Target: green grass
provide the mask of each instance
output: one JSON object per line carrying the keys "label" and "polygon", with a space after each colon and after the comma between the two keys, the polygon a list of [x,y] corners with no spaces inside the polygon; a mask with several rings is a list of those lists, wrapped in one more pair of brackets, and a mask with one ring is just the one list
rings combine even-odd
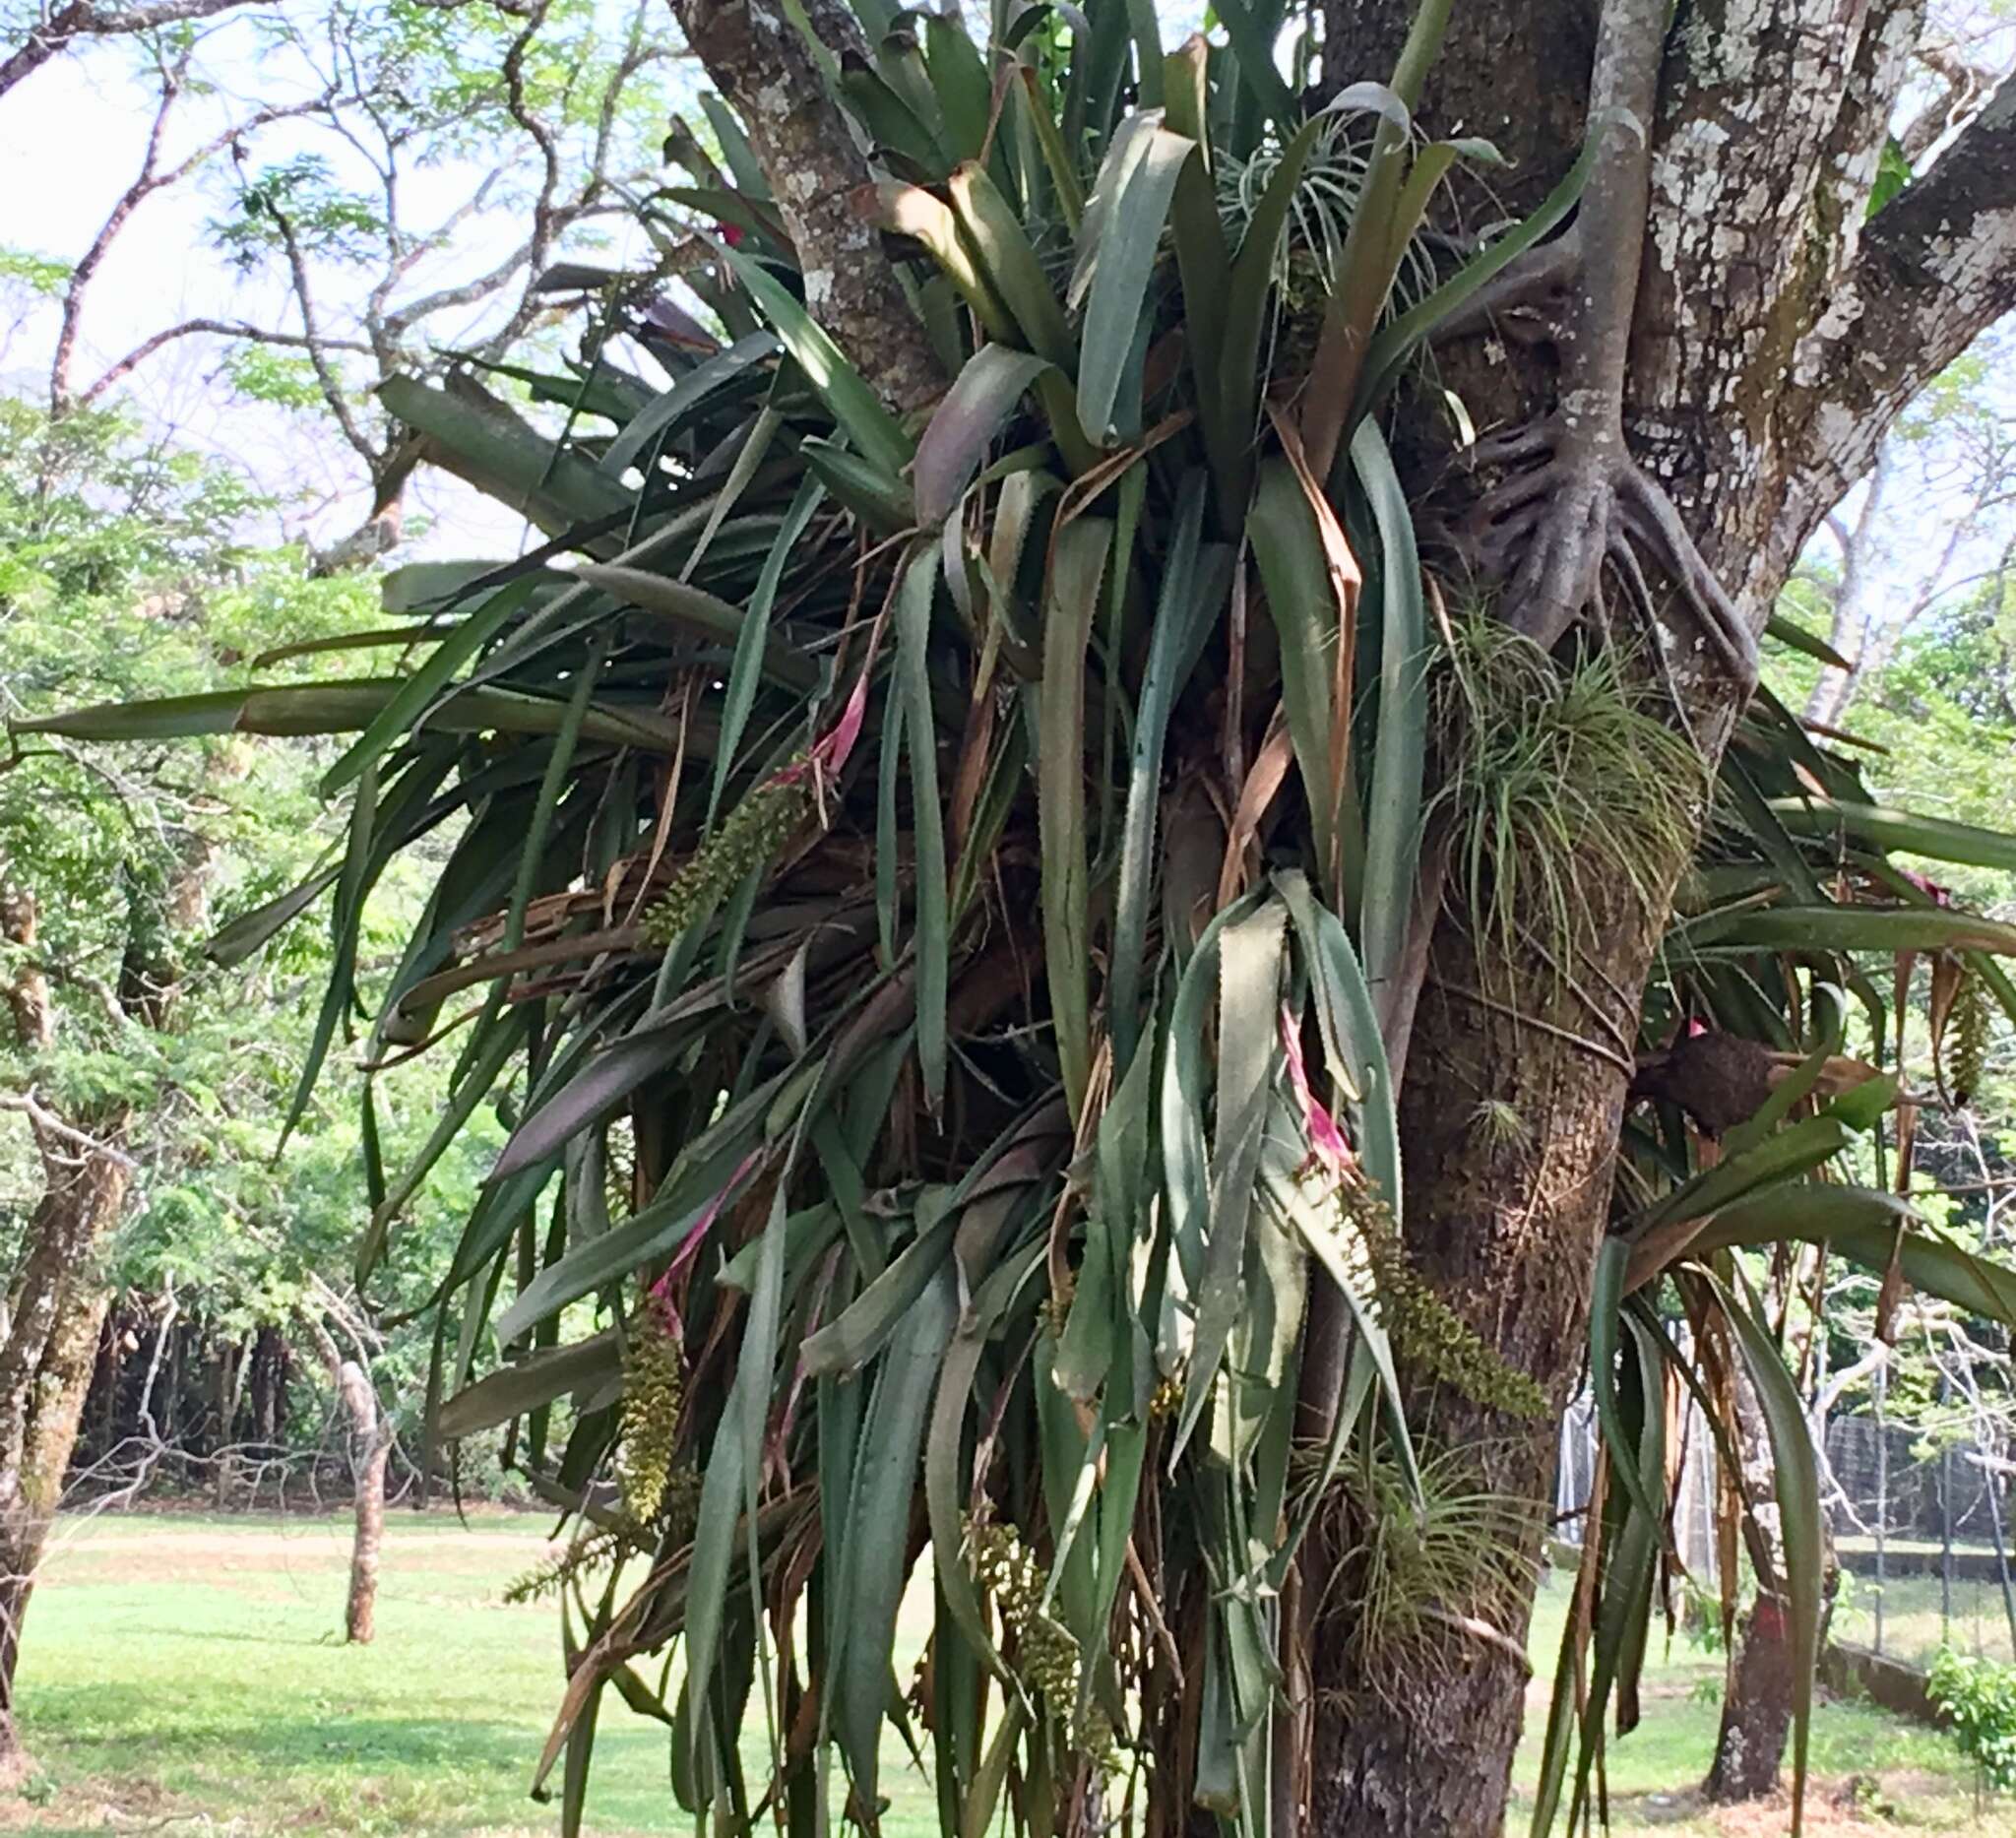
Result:
{"label": "green grass", "polygon": [[[547,1833],[557,1817],[524,1796],[561,1683],[557,1617],[551,1606],[505,1607],[501,1590],[541,1554],[544,1521],[502,1516],[419,1521],[395,1513],[389,1525],[375,1645],[351,1650],[339,1638],[348,1543],[342,1521],[134,1517],[63,1524],[29,1619],[21,1680],[23,1724],[38,1769],[22,1795],[0,1799],[0,1830],[209,1829],[256,1837],[284,1833]],[[1614,1830],[1761,1838],[1785,1830],[1783,1808],[1763,1807],[1715,1822],[1690,1798],[1715,1739],[1720,1662],[1681,1643],[1653,1655],[1642,1729],[1614,1748],[1608,1770]],[[2006,1806],[1974,1822],[1967,1780],[1947,1740],[1852,1705],[1825,1707],[1816,1722],[1815,1767],[1830,1791],[1849,1775],[1881,1776],[1876,1792],[1896,1805],[1895,1830],[1980,1834],[2008,1829]],[[686,1830],[667,1794],[664,1731],[630,1714],[612,1695],[603,1713],[590,1797],[589,1830],[605,1835]],[[936,1829],[930,1788],[892,1752],[885,1766],[889,1838],[924,1838]],[[1544,1595],[1534,1638],[1542,1675],[1529,1697],[1529,1726],[1544,1715],[1545,1676],[1560,1633],[1561,1593]],[[1530,1729],[1518,1776],[1529,1787],[1537,1767],[1537,1735]],[[1823,1810],[1811,1830],[1867,1832],[1880,1826],[1829,1823]],[[743,1745],[753,1761],[764,1743],[760,1713]],[[908,1616],[911,1651],[922,1628]]]}
{"label": "green grass", "polygon": [[1870,1577],[1846,1573],[1833,1620],[1835,1637],[1864,1645],[1876,1644],[1875,1611],[1879,1595],[1882,1609],[1882,1651],[1907,1663],[1926,1667],[1943,1643],[1969,1655],[1979,1654],[2007,1663],[2016,1655],[1998,1582],[1959,1578],[1952,1584],[1948,1614],[1937,1575],[1889,1578],[1880,1586]]}

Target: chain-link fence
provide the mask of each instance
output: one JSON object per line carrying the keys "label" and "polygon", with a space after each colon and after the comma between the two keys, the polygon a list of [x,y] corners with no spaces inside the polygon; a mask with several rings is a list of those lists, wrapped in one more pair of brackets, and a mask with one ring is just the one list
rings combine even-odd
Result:
{"label": "chain-link fence", "polygon": [[1930,1445],[1911,1428],[1859,1415],[1835,1418],[1826,1427],[1825,1447],[1832,1524],[1842,1578],[1833,1619],[1833,1637],[1868,1646],[1910,1664],[1925,1665],[1941,1646],[2016,1661],[2016,1588],[2010,1569],[2010,1515],[2016,1496],[2005,1462],[1971,1439]]}
{"label": "chain-link fence", "polygon": [[[2016,1510],[2016,1463],[1969,1438],[1929,1444],[1920,1431],[1863,1415],[1831,1418],[1822,1440],[1821,1481],[1841,1574],[1829,1630],[1831,1639],[1866,1646],[1909,1665],[1926,1666],[1941,1647],[2016,1662],[2016,1554],[2012,1554],[2012,1510]],[[1715,1441],[1691,1402],[1677,1417],[1680,1469],[1673,1500],[1672,1538],[1682,1564],[1705,1592],[1719,1593],[1716,1519],[1720,1482]],[[1578,1546],[1597,1458],[1598,1434],[1593,1406],[1585,1395],[1570,1406],[1562,1424],[1556,1491],[1556,1535],[1564,1545]]]}

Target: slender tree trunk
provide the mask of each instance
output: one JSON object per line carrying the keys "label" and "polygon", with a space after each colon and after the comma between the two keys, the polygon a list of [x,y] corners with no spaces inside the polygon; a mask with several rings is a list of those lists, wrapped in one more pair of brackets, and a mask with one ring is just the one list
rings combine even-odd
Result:
{"label": "slender tree trunk", "polygon": [[1808,699],[1805,714],[1807,721],[1829,727],[1839,723],[1859,681],[1867,674],[1871,661],[1865,655],[1877,629],[1882,586],[1877,577],[1882,565],[1881,522],[1895,475],[1895,459],[1888,443],[1878,453],[1859,513],[1852,526],[1836,525],[1842,536],[1841,573],[1835,590],[1828,643],[1855,667],[1848,671],[1823,666]]}
{"label": "slender tree trunk", "polygon": [[391,1441],[387,1426],[381,1425],[376,1396],[367,1372],[354,1361],[340,1363],[339,1386],[348,1420],[354,1493],[354,1537],[346,1616],[346,1639],[355,1644],[369,1644],[375,1634],[375,1607],[384,1522],[387,1466]]}
{"label": "slender tree trunk", "polygon": [[353,1643],[368,1644],[375,1634],[375,1604],[383,1534],[387,1468],[392,1440],[391,1424],[382,1418],[369,1373],[360,1361],[345,1359],[331,1331],[312,1309],[304,1307],[299,1316],[314,1340],[335,1386],[344,1416],[353,1487],[354,1534],[346,1615],[346,1638]]}
{"label": "slender tree trunk", "polygon": [[[133,1165],[121,1146],[131,1116],[123,1106],[103,1106],[67,1118],[37,1104],[29,1114],[44,1172],[44,1189],[24,1237],[0,1328],[0,1784],[23,1777],[28,1763],[18,1724],[16,1675],[28,1603],[79,1429],[111,1292],[98,1271],[99,1251],[125,1206]],[[18,885],[0,884],[0,933],[19,955],[21,967],[3,994],[19,1046],[32,1061],[51,1048],[56,1015],[39,960],[38,912],[33,896]]]}
{"label": "slender tree trunk", "polygon": [[[1775,1494],[1775,1464],[1767,1423],[1748,1377],[1736,1374],[1737,1452],[1742,1466],[1741,1490],[1748,1507],[1743,1532],[1758,1589],[1730,1651],[1716,1750],[1703,1790],[1711,1801],[1725,1805],[1768,1796],[1778,1789],[1793,1719],[1797,1674],[1785,1587],[1786,1567],[1782,1517]],[[1838,1568],[1824,1517],[1823,1627],[1838,1588]]]}

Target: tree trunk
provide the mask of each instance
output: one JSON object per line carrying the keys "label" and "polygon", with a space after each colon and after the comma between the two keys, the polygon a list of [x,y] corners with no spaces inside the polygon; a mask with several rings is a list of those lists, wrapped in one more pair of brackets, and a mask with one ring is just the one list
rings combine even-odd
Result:
{"label": "tree trunk", "polygon": [[[22,1242],[0,1328],[0,1785],[21,1779],[28,1767],[17,1716],[16,1675],[27,1609],[81,1422],[110,1294],[98,1271],[98,1251],[125,1205],[133,1164],[120,1147],[131,1116],[123,1106],[102,1106],[70,1119],[34,1103],[28,1113],[44,1172],[44,1188]],[[19,954],[20,970],[3,991],[20,1048],[32,1059],[48,1051],[55,1038],[55,1013],[40,963],[37,903],[24,887],[0,883],[0,934]]]}
{"label": "tree trunk", "polygon": [[1807,721],[1828,727],[1840,723],[1858,682],[1867,674],[1873,661],[1865,655],[1877,628],[1884,584],[1879,578],[1885,561],[1881,522],[1894,478],[1895,459],[1888,445],[1879,450],[1858,516],[1842,539],[1841,573],[1835,590],[1828,643],[1854,666],[1850,671],[1824,666],[1816,679],[1804,713]]}
{"label": "tree trunk", "polygon": [[1767,1796],[1776,1790],[1790,1729],[1796,1684],[1794,1654],[1787,1606],[1778,1594],[1760,1591],[1746,1618],[1732,1661],[1714,1761],[1703,1790],[1711,1801],[1724,1804]]}
{"label": "tree trunk", "polygon": [[26,1613],[80,1424],[110,1291],[95,1272],[95,1249],[123,1211],[129,1167],[111,1155],[94,1154],[62,1181],[53,1181],[33,1215],[28,1255],[11,1296],[11,1330],[0,1353],[0,1786],[23,1779],[28,1763],[18,1723],[16,1676]]}
{"label": "tree trunk", "polygon": [[346,1619],[347,1641],[368,1644],[375,1633],[375,1605],[384,1522],[387,1466],[390,1448],[389,1426],[381,1425],[375,1392],[363,1367],[354,1361],[340,1363],[339,1387],[348,1421],[354,1494],[354,1536]]}
{"label": "tree trunk", "polygon": [[[1746,1375],[1735,1373],[1736,1449],[1742,1468],[1740,1490],[1744,1503],[1743,1534],[1758,1591],[1730,1651],[1717,1748],[1703,1791],[1710,1800],[1724,1805],[1767,1796],[1778,1790],[1798,1683],[1785,1586],[1787,1574],[1782,1516],[1775,1494],[1775,1462],[1769,1429],[1754,1389]],[[1823,1516],[1822,1646],[1839,1579],[1832,1539]],[[1815,1437],[1824,1437],[1824,1425],[1815,1425]]]}
{"label": "tree trunk", "polygon": [[331,1375],[344,1416],[353,1488],[354,1534],[346,1616],[346,1638],[352,1643],[368,1644],[375,1634],[375,1603],[383,1535],[387,1466],[393,1436],[390,1423],[382,1418],[369,1372],[359,1360],[345,1360],[331,1331],[314,1310],[302,1307],[300,1317],[314,1341]]}
{"label": "tree trunk", "polygon": [[[1594,66],[1605,98],[1653,126],[1639,185],[1607,156],[1583,196],[1567,288],[1526,298],[1526,337],[1501,339],[1488,318],[1438,352],[1440,374],[1480,428],[1545,432],[1553,450],[1533,472],[1554,484],[1522,565],[1499,574],[1511,601],[1559,586],[1531,556],[1576,543],[1575,521],[1615,516],[1622,489],[1655,480],[1681,530],[1661,548],[1631,535],[1655,580],[1635,611],[1615,600],[1605,622],[1646,620],[1706,769],[1715,769],[1750,682],[1709,643],[1697,569],[1718,577],[1735,620],[1757,632],[1816,520],[1869,465],[1896,411],[1959,350],[1954,293],[2001,311],[2016,291],[2016,232],[2005,199],[2016,121],[2016,91],[2006,85],[1963,143],[1965,157],[1909,188],[1908,204],[1863,226],[1861,204],[1920,18],[1912,5],[1740,4],[1689,12],[1662,42],[1666,9],[1608,0],[1596,13],[1565,0],[1513,8],[1458,8],[1423,99],[1422,131],[1488,133],[1515,161],[1504,203],[1530,209],[1579,149]],[[1641,996],[1678,857],[1648,877],[1656,910],[1592,913],[1570,998],[1544,970],[1481,963],[1447,907],[1420,926],[1432,936],[1401,1087],[1406,1242],[1418,1270],[1499,1354],[1563,1405],[1580,1377],[1594,1260],[1602,1239]],[[1343,1625],[1312,1640],[1317,1730],[1309,1826],[1324,1837],[1498,1838],[1520,1727],[1534,1563],[1523,1586],[1446,1606],[1449,1634],[1425,1651],[1367,1655]],[[1445,1391],[1419,1387],[1410,1416],[1433,1446],[1474,1450],[1479,1484],[1499,1498],[1537,1503],[1522,1555],[1536,1557],[1556,1450],[1553,1423],[1526,1424]],[[1449,462],[1453,442],[1438,401],[1422,393],[1391,429],[1430,536],[1440,521],[1458,557],[1492,485]],[[1387,74],[1416,9],[1402,0],[1336,0],[1325,8],[1327,83]],[[1627,465],[1597,474],[1584,423],[1607,408],[1593,382],[1619,393]],[[1620,302],[1629,331],[1617,369],[1604,374],[1620,327],[1603,320],[1599,279],[1614,282],[1617,250],[1638,268]],[[1940,209],[1971,242],[1972,279],[1952,276],[1936,244]],[[1521,1129],[1480,1131],[1470,1122],[1480,1102],[1509,1107]],[[1604,588],[1599,554],[1569,611],[1583,619]],[[1760,1680],[1782,1653],[1760,1638],[1754,1661]],[[1648,52],[1657,62],[1656,91],[1630,66]],[[1556,616],[1536,633],[1550,642],[1571,622]],[[1504,614],[1530,631],[1531,605]]]}
{"label": "tree trunk", "polygon": [[[1615,1000],[1596,1014],[1546,977],[1487,971],[1457,924],[1439,926],[1403,1084],[1400,1118],[1407,1161],[1406,1228],[1409,1250],[1444,1296],[1509,1365],[1540,1380],[1555,1410],[1544,1420],[1518,1419],[1447,1389],[1420,1393],[1414,1420],[1427,1449],[1475,1451],[1475,1485],[1517,1512],[1519,1550],[1477,1600],[1442,1604],[1450,1617],[1434,1642],[1368,1660],[1349,1636],[1314,1641],[1315,1702],[1340,1714],[1318,1715],[1312,1827],[1326,1838],[1377,1833],[1499,1834],[1529,1672],[1524,1656],[1543,1533],[1549,1514],[1559,1420],[1579,1375],[1593,1265],[1608,1210],[1609,1172],[1629,1074],[1616,1043],[1635,1037],[1636,1008]],[[1642,989],[1659,923],[1651,914],[1616,900],[1592,916],[1585,951],[1601,968],[1585,987]],[[1521,1127],[1480,1132],[1475,1107],[1485,1098],[1512,1108]]]}

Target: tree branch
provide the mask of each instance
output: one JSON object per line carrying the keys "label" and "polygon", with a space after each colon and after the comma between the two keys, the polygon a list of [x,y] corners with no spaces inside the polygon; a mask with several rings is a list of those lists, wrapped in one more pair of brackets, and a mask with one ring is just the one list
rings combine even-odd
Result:
{"label": "tree branch", "polygon": [[45,63],[81,40],[137,34],[168,25],[200,21],[248,5],[272,5],[275,0],[155,0],[154,4],[111,11],[82,1],[59,8],[47,21],[32,29],[26,41],[0,62],[0,97]]}
{"label": "tree branch", "polygon": [[346,441],[374,474],[383,455],[363,429],[343,391],[329,358],[331,347],[319,323],[306,256],[288,216],[271,196],[264,196],[260,202],[281,234],[303,331],[302,349],[306,350],[324,399]]}
{"label": "tree branch", "polygon": [[72,1125],[40,1103],[32,1091],[0,1092],[0,1110],[20,1111],[29,1119],[46,1158],[50,1153],[45,1138],[68,1144],[85,1157],[102,1157],[130,1171],[140,1167],[135,1160],[113,1144]]}
{"label": "tree branch", "polygon": [[803,267],[807,306],[884,399],[900,412],[919,409],[942,389],[945,378],[925,332],[858,201],[871,183],[868,168],[804,38],[779,0],[671,0],[688,41],[739,115],[760,164],[772,180],[777,204]]}
{"label": "tree branch", "polygon": [[[125,353],[74,398],[75,406],[88,406],[165,346],[193,336],[211,336],[302,350],[312,349],[313,342],[306,335],[281,332],[243,322],[195,318],[158,331]],[[371,356],[373,348],[358,340],[325,337],[319,341],[324,349]]]}
{"label": "tree branch", "polygon": [[1798,442],[1788,457],[1809,480],[1812,501],[1833,500],[1870,467],[1881,437],[1905,407],[1993,322],[2016,306],[2016,77],[2005,77],[1985,106],[1928,171],[1876,216],[1862,234],[1858,255],[1798,359],[1801,383],[1811,380],[1810,409]]}
{"label": "tree branch", "polygon": [[[72,379],[77,344],[89,288],[109,251],[140,206],[157,193],[174,187],[227,148],[237,149],[243,137],[276,121],[323,111],[328,97],[262,108],[209,139],[165,170],[159,167],[160,149],[169,117],[183,91],[188,61],[186,56],[161,71],[160,95],[137,176],[115,203],[92,242],[73,269],[61,302],[59,326],[50,367],[51,415],[58,417],[77,402],[89,403],[163,344],[187,333],[178,327],[146,342],[78,396],[73,395]],[[191,328],[209,329],[204,322],[190,322]]]}

